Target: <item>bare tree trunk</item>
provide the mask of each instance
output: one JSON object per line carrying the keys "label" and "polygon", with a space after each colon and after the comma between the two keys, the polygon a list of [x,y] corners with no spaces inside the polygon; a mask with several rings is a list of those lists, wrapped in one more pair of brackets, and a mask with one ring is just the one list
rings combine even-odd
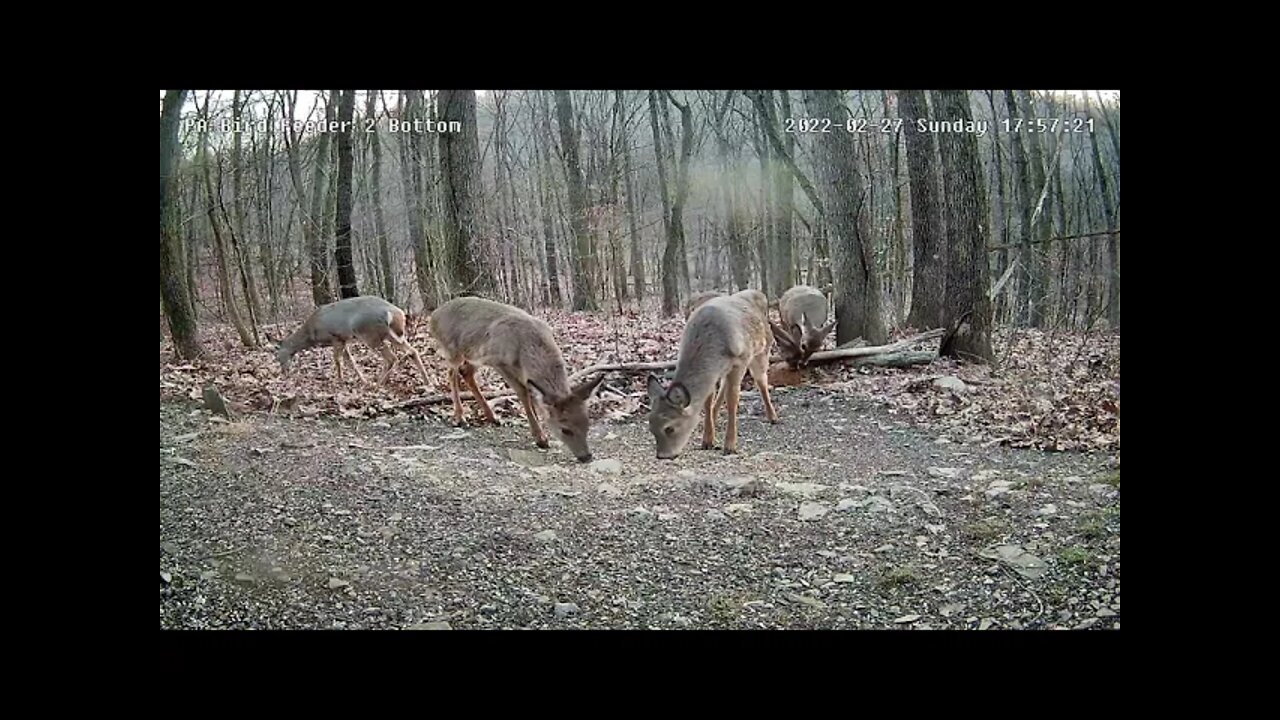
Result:
{"label": "bare tree trunk", "polygon": [[554,176],[552,171],[551,154],[552,138],[550,130],[551,116],[549,91],[539,91],[543,111],[540,119],[535,119],[535,126],[539,129],[538,137],[542,142],[535,142],[538,164],[537,174],[545,253],[548,301],[555,307],[563,307],[563,301],[559,278],[559,261],[556,250],[550,184]]}
{"label": "bare tree trunk", "polygon": [[246,256],[249,251],[240,241],[248,242],[245,201],[248,191],[245,187],[243,169],[243,121],[243,105],[241,101],[240,91],[233,91],[233,123],[236,130],[233,134],[233,154],[232,161],[233,183],[234,232],[232,236],[256,340],[258,319],[261,314],[261,303],[251,266]]}
{"label": "bare tree trunk", "polygon": [[337,119],[340,124],[336,139],[337,151],[336,203],[334,220],[335,234],[335,263],[337,268],[340,298],[357,297],[359,293],[353,258],[351,217],[352,207],[352,184],[353,164],[351,127],[354,117],[354,100],[355,90],[341,90],[337,99]]}
{"label": "bare tree trunk", "polygon": [[[424,227],[425,215],[424,200],[422,132],[408,132],[404,134],[407,139],[402,162],[402,171],[408,217],[409,245],[413,250],[417,283],[426,313],[434,310],[439,300],[439,292],[435,281],[432,252]],[[404,90],[404,119],[409,122],[423,119],[421,90]]]}
{"label": "bare tree trunk", "polygon": [[[948,176],[946,204],[948,252],[945,325],[955,333],[944,343],[939,353],[972,361],[991,363],[993,357],[990,338],[989,264],[987,256],[987,235],[983,220],[983,202],[978,193],[982,181],[976,139],[972,133],[946,132],[939,136],[943,173]],[[940,120],[967,123],[971,118],[967,91],[946,90],[934,95],[942,101],[935,111]]]}
{"label": "bare tree trunk", "polygon": [[586,219],[587,206],[586,195],[579,157],[578,134],[574,119],[574,113],[569,91],[557,90],[555,95],[563,158],[567,177],[570,209],[570,219],[575,241],[571,245],[571,262],[574,310],[594,311],[598,308],[586,266],[590,252],[590,244]]}
{"label": "bare tree trunk", "polygon": [[616,96],[624,121],[621,140],[622,144],[623,173],[626,198],[626,210],[628,218],[631,244],[630,259],[630,268],[634,285],[634,292],[638,303],[643,303],[646,283],[643,258],[632,179],[630,143],[630,134],[625,125],[626,112],[623,102],[623,91],[617,89]]}
{"label": "bare tree trunk", "polygon": [[[1033,251],[1031,245],[1031,223],[1035,200],[1026,153],[1022,143],[1021,133],[1015,132],[1010,134],[1012,150],[1015,185],[1018,189],[1018,206],[1020,211],[1019,244],[1019,260],[1022,266],[1019,274],[1017,322],[1021,325],[1026,325],[1030,323],[1033,300]],[[1021,118],[1012,90],[1004,90],[1006,106],[1011,123]]]}
{"label": "bare tree trunk", "polygon": [[[994,233],[997,238],[997,244],[1002,247],[997,253],[995,277],[1002,277],[1009,263],[1008,250],[1005,246],[1009,244],[1008,214],[1007,210],[1008,204],[1005,198],[1005,182],[1001,149],[1000,133],[996,133],[992,139],[992,161],[996,175],[996,217],[993,223]],[[1006,293],[1002,292],[992,299],[994,317],[1002,317]],[[998,114],[993,91],[987,89],[986,93],[992,116],[992,122],[999,122]]]}
{"label": "bare tree trunk", "polygon": [[[833,256],[834,300],[837,323],[837,343],[843,343],[861,337],[876,345],[888,339],[881,307],[880,277],[872,253],[872,238],[862,179],[857,173],[854,136],[849,132],[835,132],[815,143],[814,152],[819,186],[822,190],[827,226],[836,239]],[[805,91],[806,110],[814,117],[829,118],[837,125],[843,125],[848,115],[841,91]]]}
{"label": "bare tree trunk", "polygon": [[219,215],[220,203],[214,190],[211,171],[209,165],[208,128],[210,121],[208,94],[203,109],[203,122],[199,135],[199,160],[202,170],[207,204],[207,212],[213,235],[219,287],[225,300],[227,315],[240,337],[245,347],[255,347],[254,339],[241,317],[230,279],[230,271],[228,254],[222,234]]}
{"label": "bare tree trunk", "polygon": [[180,154],[178,132],[181,109],[187,90],[166,90],[160,120],[160,290],[162,303],[177,355],[186,360],[196,359],[204,355],[198,339],[198,328],[189,293],[182,288],[182,256],[179,249],[179,235],[174,198],[174,171]]}
{"label": "bare tree trunk", "polygon": [[[314,301],[317,306],[327,304],[333,301],[328,272],[327,243],[323,230],[323,209],[326,192],[325,171],[329,158],[330,132],[318,133],[314,162],[310,211],[304,221],[304,233],[306,237],[310,259],[312,292]],[[332,120],[331,108],[334,104],[334,99],[331,95],[326,101],[326,118]]]}
{"label": "bare tree trunk", "polygon": [[939,184],[935,158],[934,133],[919,130],[918,121],[930,119],[924,91],[901,89],[898,93],[900,114],[906,126],[906,142],[911,195],[914,259],[911,309],[907,321],[908,325],[920,328],[940,327],[943,317],[943,299],[946,294],[946,246],[942,237],[941,208],[937,195]]}
{"label": "bare tree trunk", "polygon": [[609,186],[608,202],[609,212],[607,219],[608,227],[608,242],[610,247],[614,296],[619,313],[623,312],[623,304],[627,299],[626,267],[622,260],[623,254],[618,236],[620,218],[618,214],[619,202],[619,184],[621,169],[618,146],[625,138],[625,117],[621,91],[616,91],[612,113],[611,134],[609,146],[608,174]]}
{"label": "bare tree trunk", "polygon": [[[1030,322],[1033,327],[1044,327],[1046,323],[1047,289],[1047,275],[1045,265],[1045,257],[1049,250],[1048,243],[1051,233],[1050,221],[1051,209],[1045,204],[1053,202],[1046,190],[1046,165],[1039,134],[1031,131],[1028,135],[1030,176],[1032,193],[1030,200],[1033,209],[1031,232],[1036,242],[1031,251],[1032,300]],[[1033,102],[1027,90],[1018,91],[1021,101],[1022,117],[1030,122],[1037,117]]]}
{"label": "bare tree trunk", "polygon": [[461,122],[462,134],[440,132],[439,144],[444,211],[444,229],[447,264],[453,277],[455,293],[467,292],[490,293],[493,288],[491,275],[483,270],[484,264],[478,256],[479,224],[477,196],[480,190],[479,154],[475,90],[440,90],[438,98],[443,122]]}
{"label": "bare tree trunk", "polygon": [[[1119,239],[1117,234],[1108,235],[1107,248],[1110,270],[1106,306],[1108,322],[1112,329],[1120,327],[1120,272]],[[1108,179],[1099,152],[1096,138],[1092,133],[1088,135],[1094,171],[1099,185],[1103,208],[1104,219],[1108,230],[1116,228],[1115,208],[1113,203]],[[1117,154],[1119,156],[1118,138],[1113,138]]]}
{"label": "bare tree trunk", "polygon": [[373,124],[373,131],[368,134],[369,147],[372,161],[370,198],[373,214],[374,233],[377,239],[382,280],[382,293],[384,298],[393,304],[397,304],[395,277],[383,209],[381,178],[382,170],[382,145],[376,122],[377,112],[376,101],[380,91],[369,90],[365,113]]}
{"label": "bare tree trunk", "polygon": [[664,232],[666,240],[662,257],[661,278],[663,291],[662,302],[662,311],[665,316],[676,315],[679,310],[679,271],[675,268],[676,256],[680,248],[680,243],[673,227],[673,214],[671,210],[666,171],[666,160],[662,149],[663,143],[659,122],[657,91],[650,90],[648,96],[651,126],[654,142],[659,189],[662,207]]}
{"label": "bare tree trunk", "polygon": [[[688,103],[678,103],[670,91],[664,91],[668,100],[679,109],[681,120],[681,153],[675,169],[676,175],[676,192],[672,203],[671,234],[668,243],[668,254],[674,245],[678,249],[679,257],[670,258],[671,262],[679,263],[677,268],[668,264],[668,256],[664,254],[664,277],[668,271],[679,272],[683,275],[686,288],[689,284],[687,259],[685,249],[684,208],[689,192],[689,165],[692,152],[693,136],[692,113]],[[664,287],[664,314],[666,314],[667,297]],[[671,309],[678,312],[679,301],[677,296],[676,306]]]}
{"label": "bare tree trunk", "polygon": [[[795,177],[785,162],[772,163],[771,172],[774,182],[773,242],[767,274],[769,281],[769,295],[776,299],[795,283],[795,261],[793,231],[794,193]],[[765,107],[768,115],[764,120],[767,124],[766,133],[779,133],[778,118],[772,100],[766,97]],[[783,118],[792,117],[789,90],[778,90]],[[794,157],[795,133],[784,133],[786,155]]]}

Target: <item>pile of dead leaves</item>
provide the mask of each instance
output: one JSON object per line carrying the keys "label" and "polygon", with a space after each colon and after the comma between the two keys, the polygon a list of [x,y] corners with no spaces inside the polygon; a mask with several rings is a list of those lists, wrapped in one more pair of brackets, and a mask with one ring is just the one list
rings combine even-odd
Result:
{"label": "pile of dead leaves", "polygon": [[[1023,329],[998,331],[994,340],[998,369],[942,359],[928,366],[906,370],[844,369],[845,384],[870,395],[878,402],[953,441],[976,442],[1052,450],[1119,450],[1119,411],[1120,337],[1113,333],[1065,334]],[[857,374],[863,377],[850,381],[849,376]],[[945,378],[959,379],[961,385]]]}

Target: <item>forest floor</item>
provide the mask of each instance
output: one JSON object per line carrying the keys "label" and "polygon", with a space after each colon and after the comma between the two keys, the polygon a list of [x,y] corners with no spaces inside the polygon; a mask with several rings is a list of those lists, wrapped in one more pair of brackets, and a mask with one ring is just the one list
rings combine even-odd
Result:
{"label": "forest floor", "polygon": [[[475,405],[466,404],[471,426],[453,429],[444,419],[449,407],[405,405],[424,389],[403,363],[388,390],[332,382],[327,350],[301,355],[299,375],[281,379],[267,350],[242,351],[225,327],[205,327],[206,361],[183,365],[161,347],[160,452],[161,628],[1118,628],[1120,607],[1119,335],[1055,335],[1031,332],[997,339],[1002,370],[944,364],[901,370],[830,368],[814,370],[807,386],[776,389],[779,425],[766,424],[756,393],[743,393],[738,455],[698,449],[698,439],[675,461],[657,461],[644,417],[642,377],[612,376],[592,406],[592,464],[580,465],[559,445],[538,451],[514,402],[496,404],[503,426],[477,425]],[[550,319],[573,371],[597,362],[662,360],[673,356],[680,328],[653,320],[567,314]],[[195,399],[212,382],[233,405],[233,420],[214,416]],[[445,375],[420,329],[413,338],[433,374]],[[369,376],[379,365],[364,348],[352,348]],[[939,376],[960,377],[966,387],[931,382]],[[503,388],[490,373],[487,392]]]}

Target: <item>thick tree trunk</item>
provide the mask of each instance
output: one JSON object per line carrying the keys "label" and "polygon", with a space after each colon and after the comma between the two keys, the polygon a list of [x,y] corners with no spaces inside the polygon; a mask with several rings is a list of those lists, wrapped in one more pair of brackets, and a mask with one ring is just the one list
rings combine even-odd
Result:
{"label": "thick tree trunk", "polygon": [[[439,293],[435,280],[432,252],[425,230],[425,220],[423,170],[423,132],[406,132],[405,158],[402,162],[402,171],[408,217],[409,244],[414,254],[415,275],[425,312],[433,311],[439,301]],[[423,118],[421,90],[404,90],[404,118],[408,122]]]}
{"label": "thick tree trunk", "polygon": [[[825,222],[834,240],[833,265],[834,302],[837,321],[837,343],[843,343],[860,336],[872,343],[882,343],[888,336],[881,308],[881,290],[879,272],[873,257],[869,213],[862,178],[857,174],[854,135],[846,132],[835,132],[822,137],[814,146],[817,183],[825,210]],[[805,91],[806,110],[812,117],[829,118],[837,125],[843,125],[849,115],[840,91]]]}
{"label": "thick tree trunk", "polygon": [[[786,163],[777,163],[774,168],[776,208],[774,220],[775,242],[773,253],[773,266],[769,273],[772,283],[770,294],[774,297],[778,297],[795,283],[795,256],[793,226],[795,177]],[[783,118],[793,117],[788,90],[779,90]],[[785,149],[788,156],[794,156],[795,133],[785,133]],[[772,104],[769,104],[771,129],[777,130],[777,118],[772,115]]]}
{"label": "thick tree trunk", "polygon": [[[668,257],[664,254],[664,276],[669,270],[681,273],[687,293],[689,285],[687,255],[685,248],[684,208],[688,198],[690,182],[689,169],[693,141],[692,113],[688,103],[677,103],[670,92],[666,91],[666,98],[679,109],[681,120],[681,150],[678,162],[675,166],[676,178],[675,196],[672,203],[671,234],[668,244],[668,252],[674,246],[679,257],[670,258],[675,266],[667,265]],[[664,313],[666,304],[666,295],[664,291]],[[677,307],[672,309],[678,312],[678,297]]]}
{"label": "thick tree trunk", "polygon": [[179,242],[173,177],[179,156],[178,128],[182,104],[187,90],[166,90],[160,121],[160,288],[162,304],[178,356],[187,360],[199,358],[204,354],[198,340],[198,327],[189,294],[182,288],[183,266]]}
{"label": "thick tree trunk", "polygon": [[899,90],[899,113],[904,120],[911,196],[914,264],[913,268],[912,301],[906,324],[915,327],[939,327],[943,319],[943,299],[946,294],[946,246],[942,237],[941,208],[938,198],[939,179],[935,159],[934,133],[919,130],[918,121],[930,119],[924,91],[916,90]]}
{"label": "thick tree trunk", "polygon": [[[982,181],[976,139],[972,133],[947,132],[939,135],[943,172],[948,178],[946,203],[948,248],[945,314],[945,325],[954,332],[950,342],[943,341],[942,353],[967,360],[990,363],[993,359],[990,337],[989,265],[987,255],[987,237],[982,199],[978,192]],[[947,90],[934,95],[942,101],[935,111],[939,120],[966,123],[972,120],[966,91]]]}
{"label": "thick tree trunk", "polygon": [[479,219],[478,196],[480,189],[479,152],[475,90],[440,90],[438,103],[442,113],[442,122],[460,122],[462,133],[441,132],[439,136],[445,246],[455,294],[465,292],[488,294],[493,290],[492,278],[479,255]]}
{"label": "thick tree trunk", "polygon": [[675,265],[680,246],[680,242],[673,225],[673,213],[671,208],[666,171],[666,158],[662,149],[663,145],[658,112],[658,92],[650,89],[648,98],[650,119],[653,137],[657,168],[659,191],[662,207],[664,232],[666,240],[662,257],[661,269],[662,295],[662,311],[665,316],[672,316],[679,312],[679,272]]}
{"label": "thick tree trunk", "polygon": [[[313,300],[317,307],[333,301],[328,272],[327,244],[323,230],[323,210],[326,193],[325,172],[330,153],[329,146],[331,133],[323,132],[318,134],[315,144],[316,149],[311,187],[311,201],[308,216],[303,219],[304,235],[306,239],[310,261],[311,280]],[[333,106],[335,99],[331,97],[325,102],[329,107]],[[328,119],[332,118],[330,110],[326,109]]]}
{"label": "thick tree trunk", "polygon": [[574,237],[572,245],[571,262],[573,293],[573,310],[594,311],[598,308],[593,289],[587,274],[587,266],[590,248],[586,218],[587,206],[586,195],[579,157],[578,134],[574,119],[574,113],[569,90],[556,90],[555,94],[558,122],[569,193],[570,219]]}
{"label": "thick tree trunk", "polygon": [[354,117],[354,90],[342,90],[337,101],[337,111],[339,127],[344,129],[337,133],[337,163],[336,202],[334,222],[335,232],[335,261],[338,277],[340,298],[357,297],[359,293],[353,258],[351,217],[352,207],[352,183],[353,165],[351,125]]}

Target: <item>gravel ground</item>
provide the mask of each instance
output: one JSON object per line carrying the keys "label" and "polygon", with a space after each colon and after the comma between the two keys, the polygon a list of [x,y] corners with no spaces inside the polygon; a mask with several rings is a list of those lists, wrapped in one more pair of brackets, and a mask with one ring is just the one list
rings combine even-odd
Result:
{"label": "gravel ground", "polygon": [[854,397],[819,388],[778,389],[779,426],[765,424],[757,396],[744,393],[738,456],[697,449],[699,430],[682,458],[659,462],[642,416],[592,425],[593,464],[580,465],[560,447],[538,451],[523,420],[460,430],[414,413],[368,422],[254,415],[235,423],[218,422],[192,404],[160,402],[160,628],[227,629],[765,628],[922,629],[1120,628],[1120,477],[1115,457],[948,443]]}

